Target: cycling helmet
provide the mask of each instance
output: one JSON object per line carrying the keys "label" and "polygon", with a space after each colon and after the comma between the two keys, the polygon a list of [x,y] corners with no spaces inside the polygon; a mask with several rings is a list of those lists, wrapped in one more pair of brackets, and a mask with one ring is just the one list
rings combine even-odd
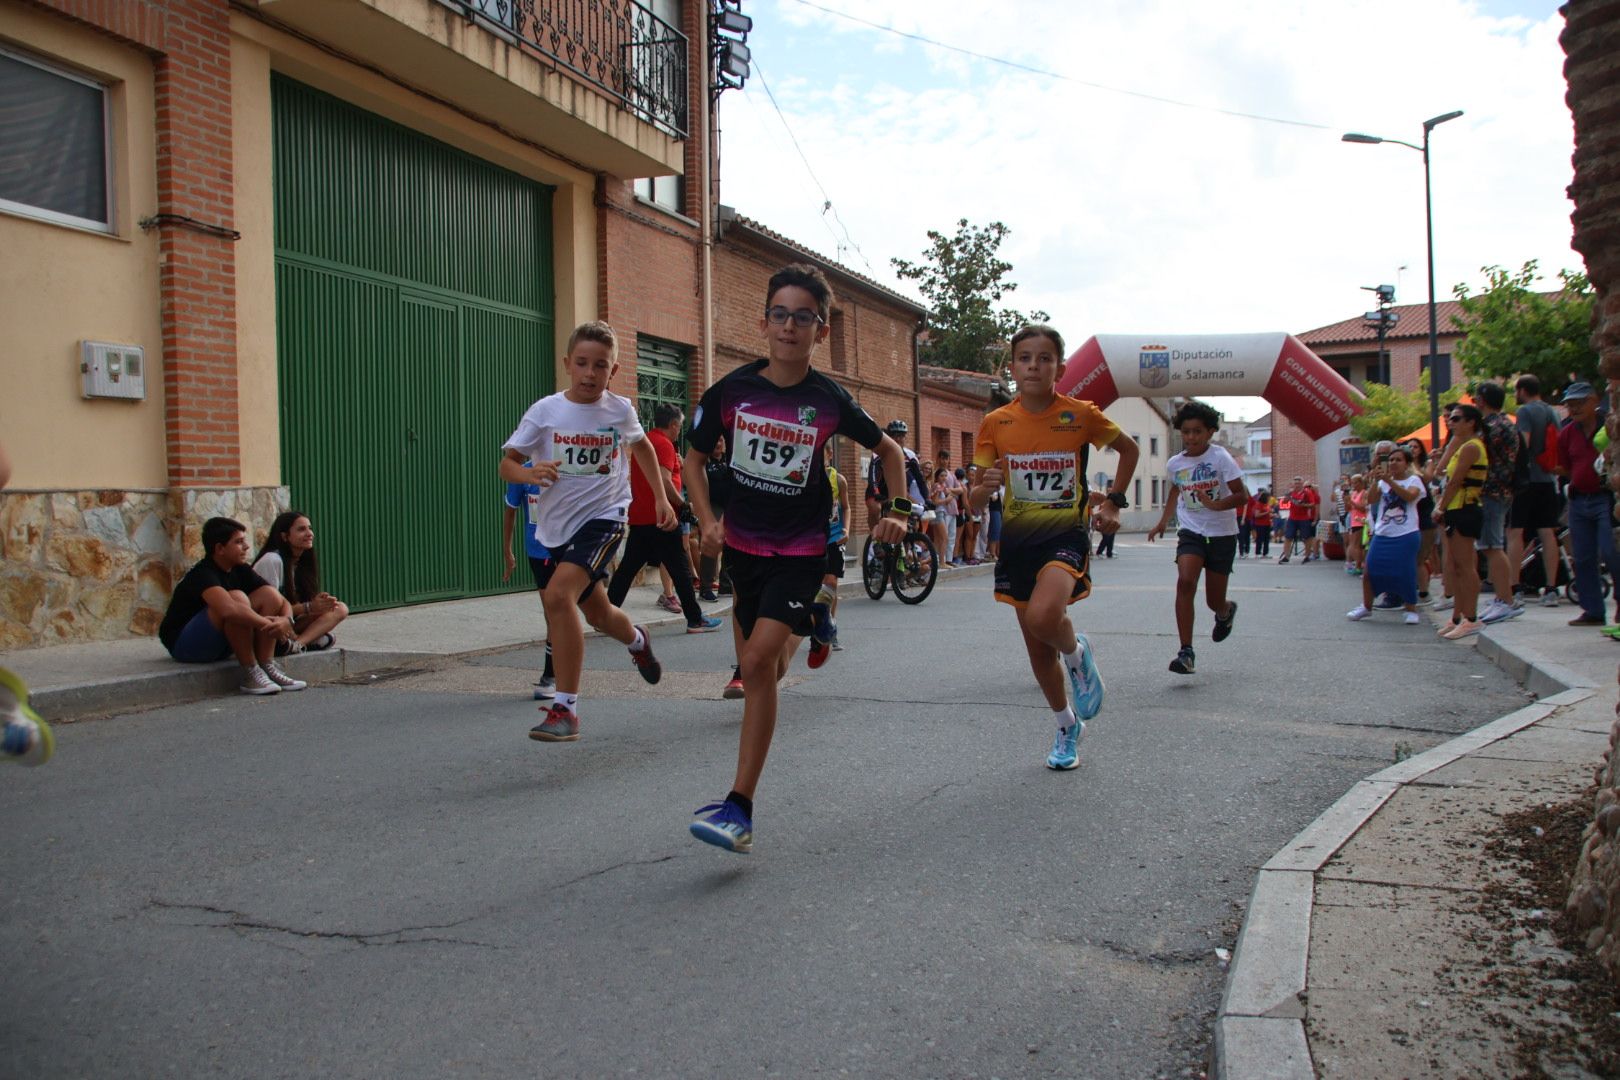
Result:
{"label": "cycling helmet", "polygon": [[909,429],[905,421],[898,419],[894,419],[885,428],[886,433],[892,435],[904,435],[908,433]]}

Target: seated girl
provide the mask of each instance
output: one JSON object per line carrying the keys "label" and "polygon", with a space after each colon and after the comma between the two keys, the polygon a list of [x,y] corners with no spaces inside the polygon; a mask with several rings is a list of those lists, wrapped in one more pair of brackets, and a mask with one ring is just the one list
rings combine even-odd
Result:
{"label": "seated girl", "polygon": [[299,511],[291,510],[279,515],[273,523],[264,548],[252,566],[255,572],[284,595],[292,606],[295,636],[286,646],[287,653],[329,649],[336,642],[332,630],[350,614],[347,606],[320,589],[318,563],[313,548],[314,536],[309,518]]}

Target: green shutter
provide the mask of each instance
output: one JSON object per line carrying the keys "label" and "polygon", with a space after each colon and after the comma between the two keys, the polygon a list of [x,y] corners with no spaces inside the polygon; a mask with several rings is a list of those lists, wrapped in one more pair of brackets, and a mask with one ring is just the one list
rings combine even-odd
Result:
{"label": "green shutter", "polygon": [[690,349],[643,335],[637,335],[637,412],[643,429],[652,430],[654,411],[659,404],[674,404],[686,415],[690,416],[688,370]]}
{"label": "green shutter", "polygon": [[552,391],[554,380],[550,189],[278,75],[272,83],[279,401],[283,477],[296,507],[310,514],[316,528],[324,585],[356,610],[522,589],[522,581],[502,584],[499,551],[503,487],[496,474],[501,444],[530,402]]}

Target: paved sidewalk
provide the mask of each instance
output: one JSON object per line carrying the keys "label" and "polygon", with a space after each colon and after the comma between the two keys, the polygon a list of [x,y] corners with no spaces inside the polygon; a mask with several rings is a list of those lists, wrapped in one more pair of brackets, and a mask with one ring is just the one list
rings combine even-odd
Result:
{"label": "paved sidewalk", "polygon": [[[338,628],[336,649],[282,659],[289,673],[312,682],[330,681],[368,672],[429,663],[437,658],[535,646],[544,640],[544,620],[538,597],[531,590],[518,593],[390,609],[353,615]],[[182,665],[173,661],[155,638],[138,638],[0,652],[0,665],[14,671],[30,688],[30,704],[49,721],[73,720],[177,703],[217,694],[233,694],[239,677],[234,659],[211,665]],[[656,571],[646,575],[652,582],[631,589],[622,607],[635,623],[654,629],[681,627],[685,619],[656,605],[660,591]],[[862,586],[852,563],[840,587],[841,597],[861,592]],[[940,577],[990,572],[990,565],[971,567],[942,567]],[[718,603],[701,605],[707,615],[729,615],[731,597],[723,594]],[[715,633],[731,634],[729,619]]]}
{"label": "paved sidewalk", "polygon": [[[1615,704],[1620,645],[1592,629],[1567,626],[1580,609],[1567,602],[1556,608],[1528,607],[1520,617],[1488,628],[1472,643],[1446,647],[1476,650],[1520,681],[1541,700],[1366,778],[1300,833],[1258,872],[1215,1029],[1215,1075],[1221,1079],[1515,1076],[1515,1031],[1548,1022],[1544,1015],[1485,1016],[1481,1006],[1498,977],[1479,941],[1490,929],[1479,909],[1489,887],[1513,876],[1484,855],[1484,842],[1508,812],[1566,802],[1587,790],[1608,743]],[[1515,945],[1514,957],[1525,969],[1557,948],[1549,932]],[[1433,626],[1408,628],[1428,640]],[[1378,613],[1374,619],[1398,621],[1396,613]]]}

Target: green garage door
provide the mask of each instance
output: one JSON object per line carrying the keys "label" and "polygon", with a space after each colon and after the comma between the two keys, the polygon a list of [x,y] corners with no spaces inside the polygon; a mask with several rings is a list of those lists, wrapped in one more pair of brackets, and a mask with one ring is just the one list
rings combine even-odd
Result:
{"label": "green garage door", "polygon": [[504,490],[496,474],[500,445],[531,401],[553,391],[555,368],[550,188],[513,174],[279,75],[272,84],[279,399],[282,473],[295,507],[312,515],[325,586],[356,610],[522,589],[520,577],[503,584],[499,546]]}

